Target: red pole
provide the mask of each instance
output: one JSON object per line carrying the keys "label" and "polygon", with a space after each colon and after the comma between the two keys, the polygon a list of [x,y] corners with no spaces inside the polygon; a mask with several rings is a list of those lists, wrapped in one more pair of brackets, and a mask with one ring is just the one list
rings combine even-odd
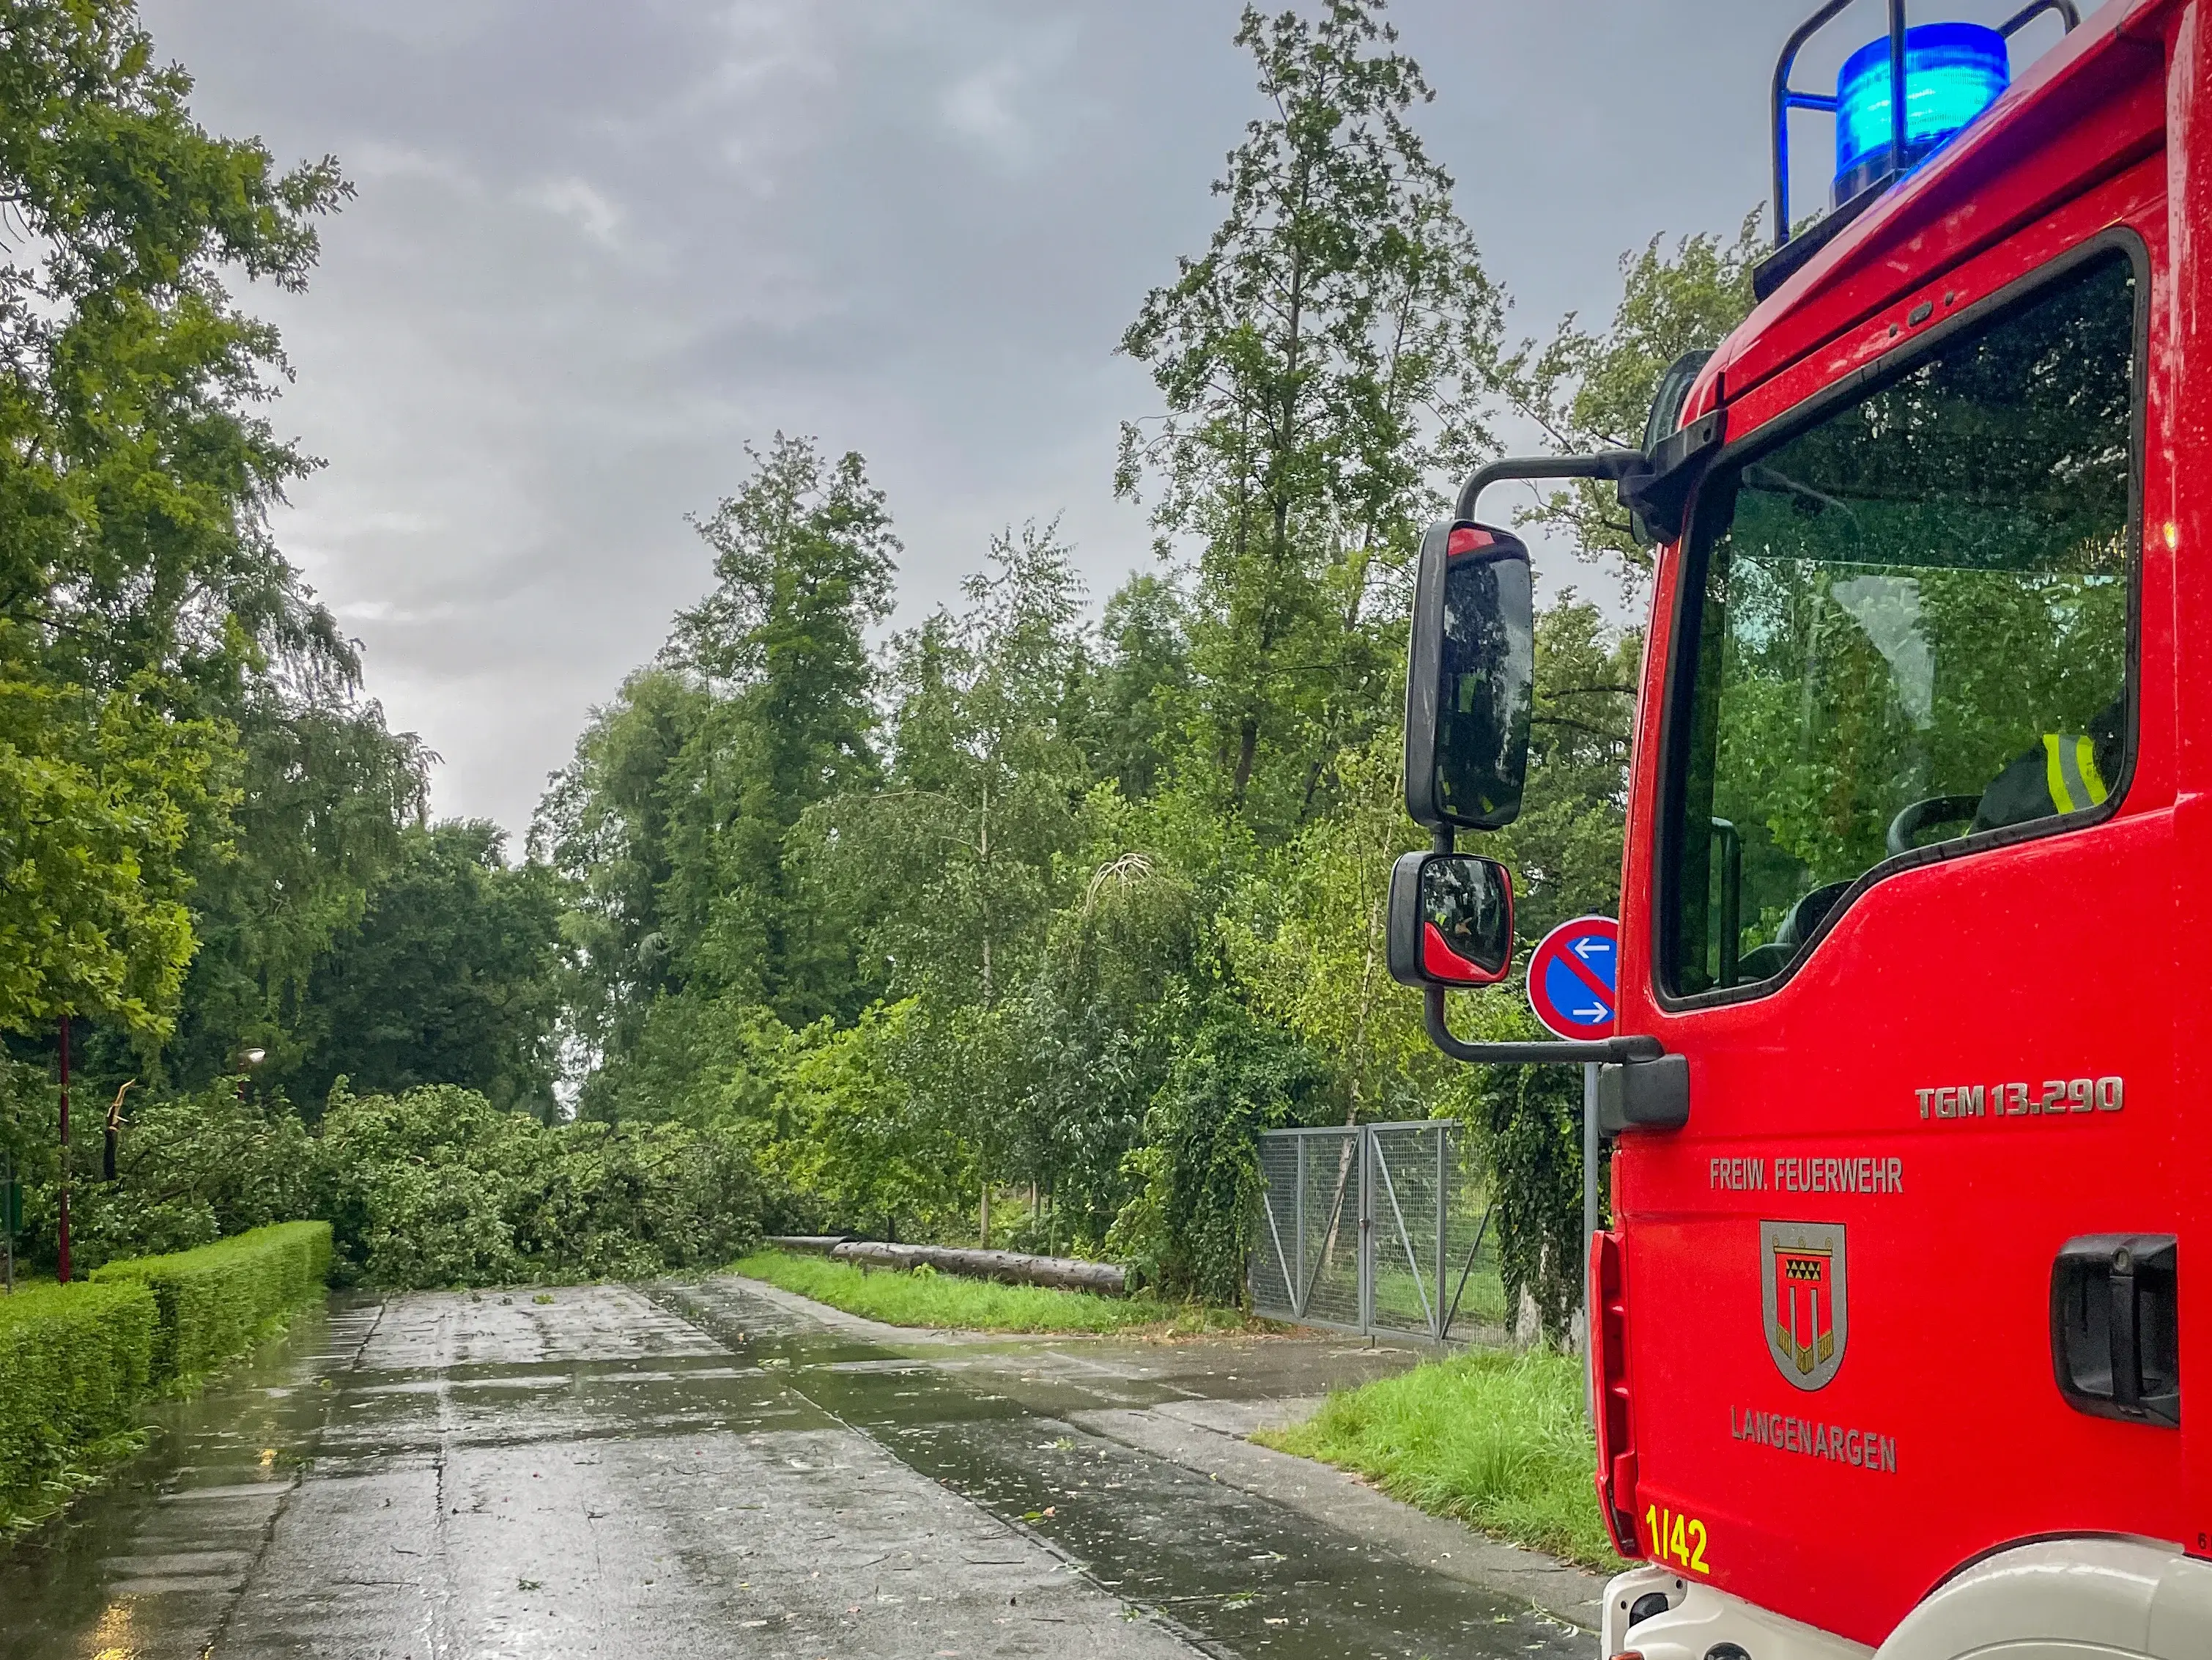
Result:
{"label": "red pole", "polygon": [[64,1286],[71,1282],[69,1161],[70,1132],[69,1080],[70,1055],[70,1020],[65,1014],[61,1020],[59,1037],[60,1085],[59,1131],[61,1149],[61,1179],[58,1199],[58,1280]]}

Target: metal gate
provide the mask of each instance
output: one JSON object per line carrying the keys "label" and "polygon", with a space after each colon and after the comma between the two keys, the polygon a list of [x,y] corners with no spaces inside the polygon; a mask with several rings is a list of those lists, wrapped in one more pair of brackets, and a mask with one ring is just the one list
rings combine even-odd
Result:
{"label": "metal gate", "polygon": [[1469,1323],[1463,1306],[1468,1284],[1487,1231],[1488,1213],[1474,1214],[1478,1184],[1467,1165],[1461,1127],[1450,1120],[1271,1132],[1261,1136],[1260,1160],[1265,1189],[1247,1274],[1255,1312],[1273,1318],[1364,1333],[1382,1330],[1444,1340]]}

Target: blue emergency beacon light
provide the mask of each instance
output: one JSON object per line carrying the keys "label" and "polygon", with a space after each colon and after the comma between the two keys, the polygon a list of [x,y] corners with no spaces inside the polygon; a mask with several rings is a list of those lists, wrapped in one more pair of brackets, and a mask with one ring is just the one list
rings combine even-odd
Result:
{"label": "blue emergency beacon light", "polygon": [[[1789,37],[1778,62],[1772,82],[1774,251],[1753,270],[1753,293],[1763,301],[1892,186],[1909,176],[1995,104],[2010,85],[2009,41],[2030,23],[2049,13],[2069,33],[2080,25],[2077,0],[2029,0],[2018,13],[1994,28],[1958,21],[1909,25],[1906,0],[1886,0],[1889,31],[1845,59],[1833,95],[1792,87],[1791,75],[1800,48],[1833,20],[1853,7],[1856,0],[1824,0],[1819,9]],[[1835,120],[1836,165],[1830,212],[1802,227],[1793,222],[1790,187],[1789,116],[1795,111],[1825,112]]]}
{"label": "blue emergency beacon light", "polygon": [[1905,148],[1900,166],[1893,163],[1892,45],[1887,35],[1869,43],[1848,58],[1838,76],[1835,128],[1837,161],[1832,203],[1838,207],[1881,179],[1912,171],[1974,120],[2007,89],[2011,76],[2006,39],[1994,28],[1950,21],[1913,27],[1905,34]]}

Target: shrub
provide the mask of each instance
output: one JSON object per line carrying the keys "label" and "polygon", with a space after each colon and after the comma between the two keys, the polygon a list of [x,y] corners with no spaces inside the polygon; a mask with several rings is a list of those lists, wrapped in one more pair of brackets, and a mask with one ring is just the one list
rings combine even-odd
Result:
{"label": "shrub", "polygon": [[0,1300],[0,1524],[10,1520],[88,1453],[134,1429],[134,1407],[149,1383],[156,1327],[155,1298],[143,1283],[123,1282],[26,1288]]}
{"label": "shrub", "polygon": [[169,1256],[131,1259],[107,1264],[93,1275],[96,1284],[141,1283],[151,1292],[156,1311],[151,1376],[155,1385],[172,1386],[193,1380],[251,1347],[279,1316],[321,1292],[331,1262],[331,1230],[326,1222],[303,1222],[264,1227],[216,1243]]}
{"label": "shrub", "polygon": [[720,1266],[756,1247],[761,1237],[762,1203],[752,1152],[742,1137],[731,1131],[698,1131],[675,1125],[618,1129],[592,1122],[561,1127],[548,1136],[557,1153],[529,1199],[517,1232],[539,1266],[565,1278],[643,1278],[677,1269]]}
{"label": "shrub", "polygon": [[348,1241],[351,1262],[369,1284],[393,1289],[514,1283],[527,1276],[505,1213],[511,1207],[513,1183],[498,1174],[458,1163],[428,1164],[398,1161],[366,1167],[358,1175],[363,1214],[362,1226]]}
{"label": "shrub", "polygon": [[[1534,1306],[1544,1340],[1553,1347],[1567,1347],[1573,1316],[1581,1304],[1583,1251],[1581,1081],[1571,1067],[1534,1066],[1494,1068],[1476,1126],[1489,1168],[1489,1189],[1493,1195],[1500,1268],[1510,1324],[1517,1324],[1524,1297]],[[1601,1171],[1601,1205],[1606,1202]]]}

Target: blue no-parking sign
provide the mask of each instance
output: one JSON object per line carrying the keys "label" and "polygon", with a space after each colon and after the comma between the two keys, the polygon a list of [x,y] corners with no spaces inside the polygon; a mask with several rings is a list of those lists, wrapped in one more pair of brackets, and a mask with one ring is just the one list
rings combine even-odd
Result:
{"label": "blue no-parking sign", "polygon": [[1531,956],[1528,976],[1528,997],[1536,1018],[1548,1031],[1563,1038],[1588,1040],[1610,1037],[1616,1018],[1620,927],[1614,919],[1593,915],[1563,923],[1546,936]]}

